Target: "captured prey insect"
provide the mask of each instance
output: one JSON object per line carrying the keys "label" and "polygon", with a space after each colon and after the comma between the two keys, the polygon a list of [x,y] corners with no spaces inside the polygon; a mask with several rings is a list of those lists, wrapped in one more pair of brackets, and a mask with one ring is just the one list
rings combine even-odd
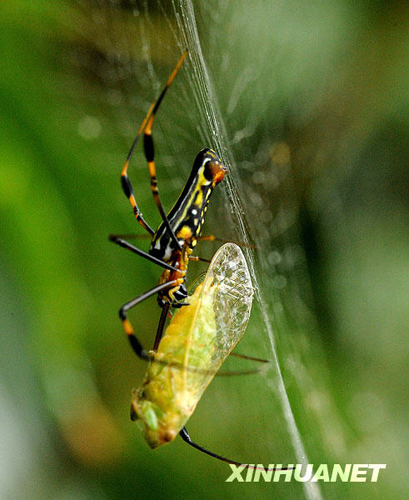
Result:
{"label": "captured prey insect", "polygon": [[[173,441],[179,433],[184,441],[196,449],[212,457],[234,465],[244,465],[257,470],[260,466],[243,464],[215,453],[195,443],[191,438],[185,426],[195,409],[203,394],[215,375],[239,375],[261,372],[258,370],[217,373],[229,354],[249,360],[264,363],[268,361],[257,358],[236,354],[232,352],[246,330],[251,311],[254,291],[249,270],[243,254],[239,246],[233,243],[226,243],[216,252],[203,279],[186,301],[187,306],[179,309],[164,332],[162,325],[161,339],[156,349],[148,352],[149,362],[147,372],[140,388],[134,391],[131,406],[131,419],[138,422],[150,447],[154,449]],[[293,469],[280,467],[267,470],[284,470]]]}
{"label": "captured prey insect", "polygon": [[[180,68],[187,54],[185,50],[170,76],[158,99],[151,106],[132,145],[121,174],[121,180],[124,193],[131,203],[136,219],[151,237],[149,251],[145,252],[131,244],[121,236],[111,235],[110,240],[160,266],[163,270],[158,285],[123,305],[119,313],[124,328],[134,352],[141,358],[147,359],[147,352],[142,347],[127,316],[128,311],[152,295],[158,294],[158,302],[162,309],[161,319],[159,323],[158,332],[162,329],[170,307],[182,307],[187,296],[187,291],[185,283],[188,264],[189,260],[201,260],[191,255],[199,239],[210,197],[216,185],[222,181],[226,170],[218,156],[213,150],[206,148],[199,152],[194,162],[190,176],[181,194],[167,216],[159,196],[152,135],[152,128],[157,111],[168,89]],[[144,140],[144,153],[147,160],[153,197],[163,221],[155,232],[146,221],[137,205],[131,182],[128,176],[128,168],[134,150],[139,138],[143,134]],[[155,349],[160,339],[160,335],[156,334]]]}
{"label": "captured prey insect", "polygon": [[[198,285],[193,294],[186,299],[187,306],[177,311],[162,337],[157,349],[149,352],[149,365],[142,386],[134,392],[131,407],[131,418],[139,423],[150,446],[156,448],[174,440],[179,433],[186,442],[201,451],[226,462],[235,464],[239,463],[211,452],[191,441],[185,425],[195,409],[203,393],[224,362],[243,335],[249,320],[253,298],[253,289],[250,274],[243,253],[235,243],[227,243],[218,250],[213,258],[203,281]],[[263,361],[256,358],[247,358],[259,361]]]}

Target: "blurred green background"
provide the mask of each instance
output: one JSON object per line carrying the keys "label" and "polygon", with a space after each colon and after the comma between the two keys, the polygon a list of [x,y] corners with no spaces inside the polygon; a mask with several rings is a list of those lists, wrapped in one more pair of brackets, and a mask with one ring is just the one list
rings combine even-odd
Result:
{"label": "blurred green background", "polygon": [[[227,498],[408,498],[406,472],[409,444],[408,421],[408,228],[409,16],[404,2],[222,1],[197,2],[16,0],[0,6],[2,55],[0,59],[1,131],[0,202],[1,206],[0,291],[1,316],[0,415],[0,498],[8,499]],[[130,351],[116,313],[123,303],[156,284],[160,270],[108,242],[108,233],[142,233],[120,188],[119,174],[136,130],[186,45],[191,52],[164,102],[155,125],[159,185],[165,206],[170,208],[184,184],[197,151],[206,146],[217,149],[230,169],[229,179],[216,190],[208,214],[204,232],[258,246],[246,256],[254,268],[258,299],[240,351],[279,362],[265,375],[214,380],[187,427],[198,443],[241,462],[298,463],[305,452],[310,463],[387,463],[377,483],[322,483],[318,489],[304,489],[300,483],[252,484],[224,483],[231,469],[178,441],[152,452],[129,417],[130,390],[141,382],[145,366]],[[130,170],[140,208],[154,227],[160,221],[152,200],[146,166],[139,147]],[[139,337],[150,347],[160,311],[153,298],[130,315]],[[209,259],[218,245],[202,243],[199,254]],[[191,278],[203,270],[202,265],[191,263]]]}

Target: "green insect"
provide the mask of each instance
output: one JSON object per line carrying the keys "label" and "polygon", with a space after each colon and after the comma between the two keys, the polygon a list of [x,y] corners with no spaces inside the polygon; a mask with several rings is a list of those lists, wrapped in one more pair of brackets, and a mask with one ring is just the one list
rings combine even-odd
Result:
{"label": "green insect", "polygon": [[227,243],[218,250],[212,260],[204,279],[197,287],[193,294],[186,299],[188,305],[180,309],[173,317],[162,337],[157,350],[149,352],[149,364],[143,384],[139,389],[134,391],[131,407],[131,418],[141,425],[147,442],[153,449],[174,440],[178,434],[192,446],[214,457],[230,463],[237,463],[207,450],[193,443],[185,427],[186,423],[194,411],[206,388],[243,335],[249,320],[253,298],[253,289],[250,274],[243,253],[235,243]]}

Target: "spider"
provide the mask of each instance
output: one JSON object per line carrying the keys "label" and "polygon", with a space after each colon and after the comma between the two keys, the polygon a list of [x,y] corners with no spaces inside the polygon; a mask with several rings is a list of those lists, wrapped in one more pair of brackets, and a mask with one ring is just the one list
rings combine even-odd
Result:
{"label": "spider", "polygon": [[[136,355],[144,359],[148,358],[147,353],[135,335],[133,327],[127,316],[128,311],[149,297],[156,294],[162,311],[155,342],[154,349],[158,346],[165,321],[170,307],[177,308],[183,306],[187,295],[185,282],[189,260],[205,260],[192,255],[194,249],[200,236],[210,197],[215,187],[223,180],[226,170],[216,152],[207,147],[198,153],[188,180],[180,196],[169,213],[165,213],[159,194],[154,155],[154,147],[152,135],[152,129],[157,111],[168,89],[180,68],[187,54],[185,49],[158,98],[151,106],[134,140],[121,173],[121,180],[123,191],[130,202],[136,219],[151,238],[149,251],[145,252],[118,235],[110,235],[110,241],[139,255],[163,268],[158,285],[124,304],[118,313],[132,348]],[[128,173],[129,164],[138,140],[143,133],[144,152],[148,167],[151,181],[150,183],[154,201],[163,220],[155,232],[147,222],[138,207]],[[217,238],[209,236],[201,239],[213,240]]]}

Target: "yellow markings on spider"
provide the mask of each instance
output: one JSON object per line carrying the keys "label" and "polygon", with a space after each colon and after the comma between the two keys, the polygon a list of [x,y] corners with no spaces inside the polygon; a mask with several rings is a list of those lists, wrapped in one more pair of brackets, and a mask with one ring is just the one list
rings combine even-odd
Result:
{"label": "yellow markings on spider", "polygon": [[227,243],[217,251],[210,264],[204,280],[199,284],[193,294],[186,299],[189,305],[183,307],[174,315],[159,344],[157,351],[150,351],[149,356],[150,360],[145,378],[141,387],[133,392],[131,408],[131,418],[139,423],[143,430],[145,438],[152,448],[156,448],[175,439],[194,411],[203,393],[225,360],[244,334],[250,315],[253,297],[253,290],[249,271],[242,251],[236,244]]}

